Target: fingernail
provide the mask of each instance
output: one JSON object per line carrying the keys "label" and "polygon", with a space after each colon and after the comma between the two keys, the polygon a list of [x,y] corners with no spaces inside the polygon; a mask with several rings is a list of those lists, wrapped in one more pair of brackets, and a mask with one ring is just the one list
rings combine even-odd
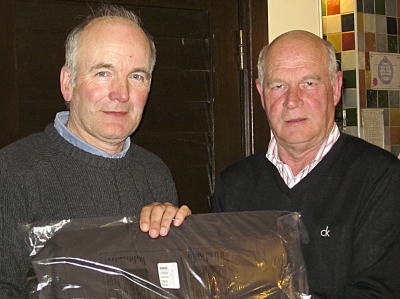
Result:
{"label": "fingernail", "polygon": [[146,224],[142,224],[141,227],[142,231],[148,231],[148,225]]}
{"label": "fingernail", "polygon": [[150,232],[150,236],[154,238],[155,237],[157,236],[157,232],[156,229],[152,229]]}
{"label": "fingernail", "polygon": [[161,226],[160,233],[162,236],[165,236],[166,232],[166,228],[162,227]]}
{"label": "fingernail", "polygon": [[174,225],[177,226],[178,226],[182,223],[181,222],[179,219],[175,219],[174,221]]}

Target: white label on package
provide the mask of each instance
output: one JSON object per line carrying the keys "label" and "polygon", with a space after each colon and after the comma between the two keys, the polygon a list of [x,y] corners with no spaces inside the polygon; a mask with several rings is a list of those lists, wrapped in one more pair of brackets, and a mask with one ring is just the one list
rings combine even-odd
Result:
{"label": "white label on package", "polygon": [[181,288],[180,287],[179,278],[178,267],[176,262],[173,262],[169,263],[158,263],[158,271],[160,282],[162,288],[177,289]]}

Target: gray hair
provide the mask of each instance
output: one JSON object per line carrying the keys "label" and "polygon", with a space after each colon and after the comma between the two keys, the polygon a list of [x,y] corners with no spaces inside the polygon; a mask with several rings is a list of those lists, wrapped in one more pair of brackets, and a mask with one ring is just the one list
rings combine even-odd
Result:
{"label": "gray hair", "polygon": [[[332,44],[328,41],[326,40],[322,40],[323,43],[327,51],[328,57],[328,70],[330,78],[331,84],[333,85],[335,80],[337,69],[338,69],[336,56],[335,51]],[[264,46],[262,50],[260,52],[258,60],[258,77],[260,81],[261,86],[263,86],[265,73],[264,64],[265,57],[271,44]]]}
{"label": "gray hair", "polygon": [[80,39],[82,33],[86,26],[94,20],[100,18],[113,18],[115,17],[125,19],[131,22],[139,27],[143,30],[147,37],[150,45],[151,50],[150,69],[150,75],[154,68],[156,61],[156,49],[155,44],[151,35],[147,31],[143,29],[140,18],[132,11],[127,10],[121,6],[112,5],[108,4],[102,4],[97,10],[93,10],[91,14],[86,17],[82,23],[77,26],[68,34],[65,45],[65,67],[71,71],[71,83],[73,87],[76,85],[77,67],[77,61],[78,43]]}

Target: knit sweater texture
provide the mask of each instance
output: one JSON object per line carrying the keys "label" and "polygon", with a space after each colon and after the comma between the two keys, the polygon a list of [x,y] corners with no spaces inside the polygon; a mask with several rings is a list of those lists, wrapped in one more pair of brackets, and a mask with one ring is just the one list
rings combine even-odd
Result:
{"label": "knit sweater texture", "polygon": [[2,233],[0,240],[0,298],[27,298],[27,274],[30,264],[28,247],[23,245],[19,237],[18,225],[41,221],[112,216],[138,216],[143,206],[155,201],[162,202],[168,201],[177,206],[178,202],[176,189],[169,169],[157,156],[132,143],[125,157],[118,159],[105,158],[88,153],[72,145],[59,135],[51,123],[44,131],[22,139],[0,150],[0,229]]}
{"label": "knit sweater texture", "polygon": [[216,185],[213,201],[213,212],[269,210],[284,210],[300,213],[309,235],[309,243],[301,245],[307,272],[310,293],[324,299],[370,298],[379,299],[399,298],[399,280],[400,276],[399,257],[399,239],[400,161],[393,155],[356,137],[342,134],[330,151],[306,177],[291,189],[287,187],[275,166],[265,156],[266,152],[257,153],[229,167],[223,171]]}

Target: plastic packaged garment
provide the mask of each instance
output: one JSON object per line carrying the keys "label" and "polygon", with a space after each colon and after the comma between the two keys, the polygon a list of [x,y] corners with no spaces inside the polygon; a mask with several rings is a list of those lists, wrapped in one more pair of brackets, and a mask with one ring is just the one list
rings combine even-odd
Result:
{"label": "plastic packaged garment", "polygon": [[150,299],[157,298],[180,299],[212,299],[265,298],[271,299],[296,298],[309,298],[305,267],[300,248],[300,241],[307,242],[308,236],[298,213],[274,211],[245,212],[190,215],[180,227],[172,227],[167,237],[150,238],[148,234],[140,231],[138,218],[134,217],[67,220],[51,223],[40,223],[30,224],[23,227],[25,242],[29,245],[32,258],[32,276],[28,278],[30,298],[51,299],[57,298],[130,299]]}

